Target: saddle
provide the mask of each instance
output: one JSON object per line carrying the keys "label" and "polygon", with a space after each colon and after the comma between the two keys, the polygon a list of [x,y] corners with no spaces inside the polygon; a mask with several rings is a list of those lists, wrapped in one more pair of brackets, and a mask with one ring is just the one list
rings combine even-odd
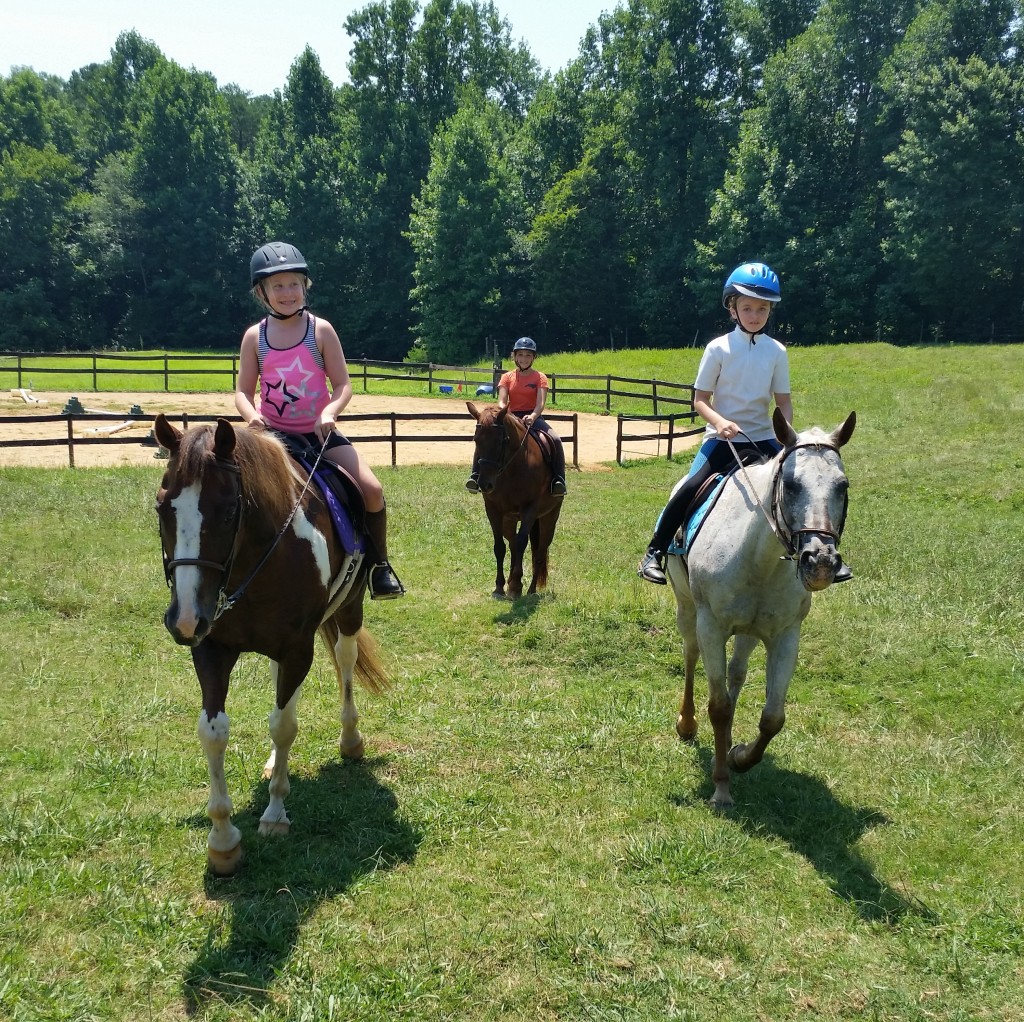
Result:
{"label": "saddle", "polygon": [[551,434],[543,431],[530,428],[529,433],[537,442],[540,448],[542,456],[549,469],[552,469],[555,450],[555,440]]}
{"label": "saddle", "polygon": [[[726,481],[739,470],[740,465],[735,465],[726,472],[710,476],[699,488],[693,499],[685,521],[673,538],[668,552],[684,556],[688,552],[710,512],[717,502]],[[738,457],[741,464],[745,466],[761,463],[767,459],[759,451],[747,449],[739,452]]]}
{"label": "saddle", "polygon": [[360,489],[355,479],[341,467],[323,458],[316,464],[319,451],[299,436],[279,434],[290,456],[312,477],[327,507],[338,538],[345,550],[351,554],[365,551],[365,503]]}

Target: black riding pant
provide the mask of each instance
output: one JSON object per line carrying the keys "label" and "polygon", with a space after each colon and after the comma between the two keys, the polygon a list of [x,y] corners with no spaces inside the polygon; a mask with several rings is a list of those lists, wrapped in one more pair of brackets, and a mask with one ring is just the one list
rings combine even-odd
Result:
{"label": "black riding pant", "polygon": [[[659,519],[649,546],[662,553],[666,552],[676,532],[687,519],[692,501],[705,481],[717,474],[724,474],[736,465],[736,460],[727,441],[712,437],[703,443],[685,480],[670,498]],[[736,451],[745,464],[774,456],[783,446],[776,440],[771,439],[757,442],[743,441],[732,441]]]}

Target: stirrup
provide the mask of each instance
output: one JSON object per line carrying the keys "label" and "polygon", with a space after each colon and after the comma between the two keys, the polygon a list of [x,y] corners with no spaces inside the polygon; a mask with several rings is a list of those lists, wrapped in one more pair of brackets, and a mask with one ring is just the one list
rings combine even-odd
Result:
{"label": "stirrup", "polygon": [[475,475],[471,475],[465,484],[465,488],[469,491],[475,493],[481,493],[481,488],[478,480]]}
{"label": "stirrup", "polygon": [[383,562],[373,566],[370,571],[369,586],[371,600],[381,600],[394,599],[405,595],[405,589],[392,568],[388,562]]}
{"label": "stirrup", "polygon": [[637,573],[642,579],[657,585],[666,585],[667,581],[663,563],[664,553],[653,548],[650,547],[638,566]]}
{"label": "stirrup", "polygon": [[563,477],[554,477],[551,484],[550,491],[552,495],[565,495],[567,492],[567,487]]}

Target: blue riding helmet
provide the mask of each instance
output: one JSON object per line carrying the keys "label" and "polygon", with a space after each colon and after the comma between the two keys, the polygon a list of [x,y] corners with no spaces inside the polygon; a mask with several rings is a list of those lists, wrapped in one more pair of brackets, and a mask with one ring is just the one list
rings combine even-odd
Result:
{"label": "blue riding helmet", "polygon": [[514,344],[512,349],[513,353],[521,350],[525,350],[535,354],[537,353],[537,346],[535,342],[532,338],[524,336],[519,338]]}
{"label": "blue riding helmet", "polygon": [[781,291],[779,279],[776,273],[764,263],[757,262],[741,264],[734,269],[725,282],[722,297],[722,305],[728,309],[730,297],[741,294],[775,303],[781,300]]}

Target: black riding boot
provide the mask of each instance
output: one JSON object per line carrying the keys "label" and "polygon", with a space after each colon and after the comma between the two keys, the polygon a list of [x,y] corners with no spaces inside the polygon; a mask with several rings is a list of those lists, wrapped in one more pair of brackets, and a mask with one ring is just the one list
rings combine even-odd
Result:
{"label": "black riding boot", "polygon": [[853,573],[849,566],[844,562],[842,562],[833,580],[834,583],[838,583],[848,581],[853,579]]}
{"label": "black riding boot", "polygon": [[552,435],[552,455],[551,462],[552,480],[550,491],[553,495],[565,495],[567,491],[565,476],[565,456],[563,446],[558,438]]}
{"label": "black riding boot", "polygon": [[665,572],[665,553],[653,546],[649,546],[645,555],[638,566],[638,575],[645,580],[658,585],[667,585],[667,578]]}
{"label": "black riding boot", "polygon": [[365,518],[367,536],[371,549],[367,551],[374,561],[370,571],[369,580],[370,595],[372,600],[398,598],[405,594],[404,588],[389,563],[387,551],[387,515],[386,508],[376,512],[367,512]]}

